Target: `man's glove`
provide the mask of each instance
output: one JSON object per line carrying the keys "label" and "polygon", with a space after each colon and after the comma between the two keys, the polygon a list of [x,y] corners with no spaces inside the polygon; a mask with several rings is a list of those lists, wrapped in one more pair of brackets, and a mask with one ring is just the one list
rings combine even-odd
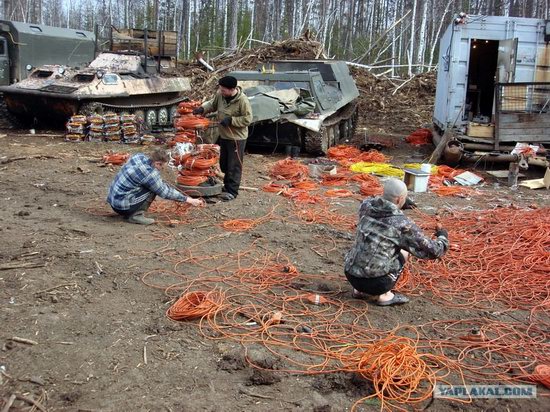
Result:
{"label": "man's glove", "polygon": [[220,125],[224,127],[228,127],[231,126],[232,121],[231,118],[232,117],[226,117],[220,121]]}
{"label": "man's glove", "polygon": [[204,113],[204,108],[201,106],[200,106],[193,109],[192,114],[195,115],[199,115]]}
{"label": "man's glove", "polygon": [[448,239],[448,231],[442,228],[438,229],[437,229],[435,233],[436,237],[443,236]]}
{"label": "man's glove", "polygon": [[417,205],[411,198],[407,197],[403,206],[402,209],[412,209],[417,208]]}

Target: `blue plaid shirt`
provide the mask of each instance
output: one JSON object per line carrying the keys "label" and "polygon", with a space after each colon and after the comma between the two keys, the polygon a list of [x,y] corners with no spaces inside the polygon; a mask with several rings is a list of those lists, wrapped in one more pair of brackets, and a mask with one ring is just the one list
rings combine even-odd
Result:
{"label": "blue plaid shirt", "polygon": [[128,210],[132,206],[142,202],[153,192],[161,198],[185,202],[187,197],[175,189],[164,183],[158,170],[154,167],[151,159],[142,153],[138,153],[131,156],[129,160],[121,167],[110,186],[107,198],[107,201],[113,208],[121,210]]}

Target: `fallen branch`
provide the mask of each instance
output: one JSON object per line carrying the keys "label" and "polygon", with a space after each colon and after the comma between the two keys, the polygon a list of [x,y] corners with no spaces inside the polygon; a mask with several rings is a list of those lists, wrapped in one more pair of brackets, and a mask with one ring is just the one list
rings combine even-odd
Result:
{"label": "fallen branch", "polygon": [[393,95],[395,95],[397,91],[412,80],[415,79],[416,76],[412,76],[407,80],[402,83],[402,84],[395,88],[395,89],[392,94]]}
{"label": "fallen branch", "polygon": [[16,399],[18,397],[14,394],[12,394],[9,398],[7,402],[4,406],[1,412],[8,412],[11,407]]}
{"label": "fallen branch", "polygon": [[32,405],[36,408],[43,412],[47,412],[47,409],[40,403],[31,398],[22,395],[16,394],[15,393],[16,398],[24,401]]}
{"label": "fallen branch", "polygon": [[15,161],[33,159],[61,159],[60,157],[48,155],[34,155],[32,156],[21,156],[9,158],[6,158],[0,159],[0,164],[5,164],[10,163]]}
{"label": "fallen branch", "polygon": [[74,282],[70,283],[66,283],[62,284],[46,289],[35,292],[33,293],[35,294],[39,294],[49,292],[53,290],[57,289],[61,287],[73,286],[75,287],[78,285]]}
{"label": "fallen branch", "polygon": [[17,337],[18,336],[15,336],[11,338],[11,341],[31,345],[38,345],[38,342],[29,339]]}
{"label": "fallen branch", "polygon": [[9,263],[0,265],[0,270],[6,270],[24,268],[34,268],[43,267],[46,265],[45,262],[41,262],[36,263],[32,262],[27,262],[25,263]]}

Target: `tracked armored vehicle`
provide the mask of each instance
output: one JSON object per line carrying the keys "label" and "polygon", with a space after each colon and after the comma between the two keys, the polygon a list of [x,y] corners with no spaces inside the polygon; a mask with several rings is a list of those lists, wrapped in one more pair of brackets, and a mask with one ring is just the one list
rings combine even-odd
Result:
{"label": "tracked armored vehicle", "polygon": [[329,60],[290,60],[272,62],[259,66],[256,71],[235,71],[228,74],[237,79],[245,94],[249,97],[253,114],[253,122],[249,129],[249,143],[254,145],[299,147],[302,151],[312,154],[324,154],[332,146],[342,140],[352,138],[357,117],[357,99],[359,92],[345,62]]}
{"label": "tracked armored vehicle", "polygon": [[168,77],[155,73],[155,63],[138,54],[118,53],[106,52],[101,54],[84,69],[76,69],[64,66],[52,65],[43,66],[32,71],[28,78],[11,86],[1,87],[8,110],[21,121],[28,122],[35,120],[54,126],[63,126],[69,117],[75,114],[89,114],[109,111],[134,114],[142,119],[146,129],[170,127],[179,102],[185,100],[185,96],[191,88],[189,79],[184,77]]}

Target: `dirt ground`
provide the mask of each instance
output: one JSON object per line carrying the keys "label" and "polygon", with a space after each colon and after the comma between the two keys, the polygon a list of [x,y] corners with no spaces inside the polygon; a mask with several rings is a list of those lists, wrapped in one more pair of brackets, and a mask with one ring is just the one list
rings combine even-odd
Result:
{"label": "dirt ground", "polygon": [[[66,143],[60,135],[26,135],[9,132],[0,138],[0,239],[0,369],[0,409],[5,405],[12,394],[19,394],[9,411],[40,410],[29,402],[31,398],[47,411],[283,411],[348,411],[356,401],[372,392],[367,381],[345,372],[313,374],[288,373],[295,365],[261,345],[222,337],[206,326],[199,330],[198,321],[174,322],[164,315],[179,290],[163,291],[170,284],[198,279],[210,262],[221,268],[221,255],[227,257],[229,267],[253,247],[257,256],[274,256],[303,273],[315,275],[314,290],[325,290],[363,315],[357,321],[387,332],[398,325],[415,324],[434,319],[483,316],[483,311],[456,309],[435,305],[428,292],[402,307],[382,308],[351,298],[350,289],[342,274],[343,258],[351,243],[352,232],[320,224],[303,224],[293,213],[288,199],[261,191],[243,191],[234,202],[210,204],[204,209],[188,211],[185,224],[166,214],[155,216],[164,222],[147,227],[125,223],[104,205],[107,188],[119,167],[101,167],[96,161],[108,150],[136,152],[144,148],[102,143]],[[480,196],[469,198],[439,198],[430,192],[414,196],[423,211],[429,213],[446,206],[470,210],[487,208],[487,202],[506,204],[550,206],[548,191],[510,190],[504,183],[484,174],[487,179]],[[428,407],[434,411],[549,411],[549,392],[539,386],[539,398],[525,401],[477,400],[468,405],[436,399]],[[270,165],[283,155],[255,153],[246,155],[243,185],[260,188],[266,183]],[[423,160],[430,148],[414,148],[393,137],[399,144],[389,152],[395,163]],[[272,212],[261,224],[243,233],[228,232],[219,225],[227,219],[261,218]],[[336,200],[333,206],[350,216],[357,212],[358,200]],[[373,399],[362,404],[357,410],[380,410],[380,402]],[[264,369],[252,368],[250,359]],[[33,345],[14,338],[29,339]],[[167,179],[175,178],[168,170]],[[149,287],[143,280],[159,287]]]}

